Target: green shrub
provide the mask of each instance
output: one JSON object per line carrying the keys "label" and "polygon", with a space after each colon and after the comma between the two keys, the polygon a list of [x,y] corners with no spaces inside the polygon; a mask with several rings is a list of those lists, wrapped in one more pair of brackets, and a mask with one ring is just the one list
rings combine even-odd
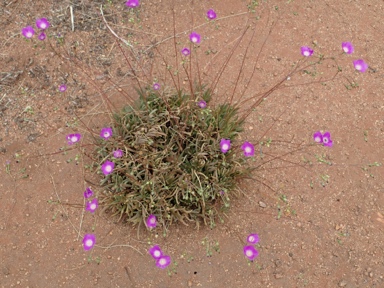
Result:
{"label": "green shrub", "polygon": [[154,214],[160,223],[165,226],[177,221],[184,223],[193,222],[198,226],[200,222],[214,226],[216,218],[220,211],[230,206],[230,199],[235,193],[239,179],[247,176],[250,172],[244,156],[233,148],[226,153],[220,151],[220,140],[224,138],[234,141],[242,130],[243,121],[239,119],[236,106],[228,104],[222,104],[211,107],[201,108],[196,104],[199,98],[209,103],[212,91],[203,87],[192,96],[181,90],[163,94],[148,88],[139,92],[138,101],[133,105],[126,106],[120,111],[114,114],[113,137],[107,141],[103,140],[96,146],[99,163],[111,156],[114,150],[119,149],[124,151],[124,157],[114,159],[115,167],[113,172],[102,179],[101,184],[105,189],[100,202],[106,211],[122,220],[136,224],[144,222],[149,215]]}

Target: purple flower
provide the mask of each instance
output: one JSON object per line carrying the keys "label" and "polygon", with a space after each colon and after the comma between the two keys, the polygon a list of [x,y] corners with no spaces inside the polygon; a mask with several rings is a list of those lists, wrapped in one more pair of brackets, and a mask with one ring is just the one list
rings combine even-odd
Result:
{"label": "purple flower", "polygon": [[229,139],[221,139],[220,144],[220,148],[222,153],[224,153],[228,152],[228,151],[230,148],[230,144],[231,144]]}
{"label": "purple flower", "polygon": [[211,20],[215,19],[217,16],[214,10],[212,9],[211,9],[207,11],[207,18]]}
{"label": "purple flower", "polygon": [[139,4],[139,0],[129,0],[126,2],[126,6],[133,8],[135,8],[135,7],[139,6],[140,2]]}
{"label": "purple flower", "polygon": [[69,145],[71,145],[78,142],[78,140],[79,142],[81,138],[81,134],[75,133],[77,134],[70,134],[66,136],[66,138],[68,142]]}
{"label": "purple flower", "polygon": [[312,55],[314,51],[309,47],[305,46],[302,46],[301,49],[301,54],[306,57],[308,57]]}
{"label": "purple flower", "polygon": [[84,192],[84,198],[89,198],[93,196],[93,192],[90,187],[87,187],[85,191]]}
{"label": "purple flower", "polygon": [[153,246],[153,247],[149,249],[149,252],[154,259],[157,260],[164,255],[163,254],[163,253],[158,245],[157,245]]}
{"label": "purple flower", "polygon": [[108,160],[106,161],[105,161],[103,165],[102,164],[101,169],[104,175],[108,175],[112,173],[115,165],[114,162],[112,162]]}
{"label": "purple flower", "polygon": [[315,142],[318,143],[323,143],[323,136],[321,132],[319,131],[318,131],[314,133],[313,137]]}
{"label": "purple flower", "polygon": [[154,91],[155,90],[159,90],[160,88],[160,84],[158,83],[154,83],[153,86]]}
{"label": "purple flower", "polygon": [[59,86],[59,91],[61,92],[65,92],[67,90],[67,86],[64,84],[63,84]]}
{"label": "purple flower", "polygon": [[241,147],[241,148],[244,152],[244,155],[247,157],[254,156],[254,146],[249,142],[244,142],[244,143]]}
{"label": "purple flower", "polygon": [[198,102],[198,106],[201,108],[206,108],[207,104],[204,100],[202,100]]}
{"label": "purple flower", "polygon": [[181,52],[184,56],[188,56],[190,54],[190,50],[187,48],[183,48],[181,51]]}
{"label": "purple flower", "polygon": [[100,133],[100,137],[105,139],[105,140],[109,139],[112,135],[113,134],[112,132],[112,128],[108,127],[104,127],[106,128],[102,128]]}
{"label": "purple flower", "polygon": [[354,68],[357,70],[361,72],[365,72],[368,68],[368,64],[363,60],[362,59],[358,59],[358,60],[353,61]]}
{"label": "purple flower", "polygon": [[244,247],[243,251],[245,256],[251,261],[253,261],[258,255],[258,251],[252,246],[244,246]]}
{"label": "purple flower", "polygon": [[330,137],[330,132],[326,132],[323,134],[319,131],[318,131],[314,133],[313,137],[315,142],[318,143],[322,143],[324,146],[331,147],[333,146],[333,142]]}
{"label": "purple flower", "polygon": [[152,215],[149,215],[146,221],[146,224],[148,228],[155,228],[157,225],[157,219],[155,215],[151,214]]}
{"label": "purple flower", "polygon": [[46,18],[41,18],[36,20],[36,25],[39,29],[43,30],[47,29],[50,25],[50,24]]}
{"label": "purple flower", "polygon": [[342,48],[344,52],[348,54],[352,54],[354,52],[354,48],[351,42],[342,42]]}
{"label": "purple flower", "polygon": [[87,203],[87,205],[86,210],[91,212],[92,213],[96,212],[95,211],[98,207],[98,202],[97,198],[94,198],[92,201]]}
{"label": "purple flower", "polygon": [[84,250],[87,250],[85,251],[92,249],[95,244],[95,235],[93,234],[85,234],[85,235],[83,239],[83,244]]}
{"label": "purple flower", "polygon": [[22,32],[23,36],[27,38],[28,39],[32,38],[35,32],[32,26],[28,26],[24,28],[23,27]]}
{"label": "purple flower", "polygon": [[115,150],[113,153],[113,156],[116,158],[121,158],[124,154],[124,153],[121,149],[117,149],[119,150]]}
{"label": "purple flower", "polygon": [[201,42],[201,38],[199,34],[195,32],[193,32],[188,36],[190,37],[190,41],[196,44],[199,44]]}
{"label": "purple flower", "polygon": [[251,244],[255,244],[259,242],[259,238],[258,234],[250,234],[247,238],[247,242]]}
{"label": "purple flower", "polygon": [[43,32],[41,32],[38,37],[38,39],[42,41],[46,39],[46,34]]}
{"label": "purple flower", "polygon": [[162,256],[158,259],[157,259],[156,263],[157,267],[158,267],[162,269],[166,268],[171,262],[170,256],[165,256],[167,255],[163,256]]}
{"label": "purple flower", "polygon": [[330,137],[330,132],[325,132],[322,136],[322,142],[324,146],[331,147],[333,146],[333,143]]}

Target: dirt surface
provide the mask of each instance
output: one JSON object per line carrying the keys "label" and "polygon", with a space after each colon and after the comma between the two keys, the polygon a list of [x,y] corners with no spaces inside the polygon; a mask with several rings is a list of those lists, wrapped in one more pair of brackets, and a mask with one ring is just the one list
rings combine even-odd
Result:
{"label": "dirt surface", "polygon": [[[232,49],[245,27],[252,4],[245,1],[174,1],[174,27],[171,0],[141,1],[140,7],[134,10],[127,9],[122,1],[0,1],[0,115],[2,124],[0,132],[0,257],[0,287],[348,287],[384,287],[384,167],[384,102],[383,98],[384,20],[384,3],[380,0],[358,1],[265,1],[249,16],[255,38],[246,36],[237,49]],[[256,164],[265,156],[279,158],[255,171],[254,179],[242,183],[243,197],[233,201],[231,209],[214,229],[187,227],[177,224],[170,227],[165,237],[160,229],[151,232],[114,223],[114,219],[100,213],[93,215],[84,212],[83,190],[91,184],[84,168],[87,159],[67,147],[65,135],[75,132],[96,134],[108,118],[102,95],[107,96],[112,106],[119,107],[124,102],[123,91],[132,94],[136,72],[140,74],[141,83],[151,85],[154,80],[164,83],[163,90],[171,84],[164,62],[175,64],[181,61],[181,56],[174,62],[173,36],[175,27],[177,51],[190,44],[188,38],[190,31],[198,31],[203,37],[195,62],[204,80],[210,82],[232,50],[234,54],[215,90],[219,101],[230,98],[235,87],[237,96],[246,88],[245,97],[267,90],[290,73],[293,64],[301,59],[300,46],[312,46],[316,55],[335,56],[342,71],[333,81],[323,81],[331,77],[337,68],[333,62],[325,62],[315,75],[295,74],[249,115],[242,139],[255,143],[272,138],[271,147],[263,146],[255,158]],[[19,31],[44,16],[52,23],[47,32],[50,41],[26,40]],[[250,264],[242,253],[248,233],[259,233],[259,257]],[[147,251],[156,242],[173,260],[167,270],[158,269]],[[313,145],[312,134],[319,130],[330,131],[335,145],[331,148]],[[96,233],[97,245],[90,251],[83,251],[82,240],[84,233]],[[362,58],[372,67],[364,74],[355,71],[351,61]],[[134,48],[133,67],[129,67],[122,52],[129,44]],[[356,51],[351,55],[342,55],[341,42],[353,42]],[[204,16],[211,7],[219,15],[215,22],[208,22]],[[117,41],[99,14],[102,3],[107,24],[121,39]],[[71,64],[64,59],[68,53],[77,54],[79,61]],[[244,54],[246,58],[238,86],[235,85]],[[65,82],[69,88],[63,94],[57,90]]]}

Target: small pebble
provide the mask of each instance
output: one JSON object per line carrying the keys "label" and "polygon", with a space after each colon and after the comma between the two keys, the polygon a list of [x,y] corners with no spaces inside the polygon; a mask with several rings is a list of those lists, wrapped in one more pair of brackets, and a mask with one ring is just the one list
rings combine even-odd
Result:
{"label": "small pebble", "polygon": [[260,201],[259,202],[259,206],[263,208],[266,208],[267,206],[264,202]]}
{"label": "small pebble", "polygon": [[276,279],[280,279],[284,277],[283,276],[282,274],[276,274],[274,275]]}

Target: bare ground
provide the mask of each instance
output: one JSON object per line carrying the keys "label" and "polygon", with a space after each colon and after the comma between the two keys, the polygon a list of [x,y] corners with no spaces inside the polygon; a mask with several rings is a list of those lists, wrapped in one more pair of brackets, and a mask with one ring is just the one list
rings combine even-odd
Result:
{"label": "bare ground", "polygon": [[[131,89],[133,70],[127,67],[113,37],[104,24],[99,11],[101,1],[4,1],[0,3],[1,38],[0,65],[0,116],[3,124],[0,133],[1,184],[0,201],[0,287],[196,287],[384,287],[383,243],[384,169],[381,164],[384,158],[383,42],[384,5],[382,1],[266,1],[254,16],[262,15],[260,20],[253,19],[257,36],[251,46],[255,56],[249,53],[244,69],[244,82],[251,74],[252,66],[263,41],[267,39],[258,61],[256,73],[247,91],[265,91],[287,74],[293,62],[300,58],[300,47],[306,45],[314,47],[317,54],[336,55],[343,72],[340,77],[323,85],[319,83],[298,85],[318,78],[300,74],[291,79],[292,86],[274,92],[248,119],[243,139],[256,143],[269,138],[274,139],[270,148],[264,146],[260,154],[282,155],[294,146],[281,145],[278,141],[290,141],[308,144],[305,148],[283,157],[288,161],[313,162],[305,168],[285,162],[275,164],[294,167],[261,170],[254,176],[262,182],[250,180],[243,184],[244,198],[235,200],[223,223],[212,229],[173,225],[165,238],[160,230],[149,232],[115,223],[105,215],[90,216],[72,205],[60,205],[55,202],[84,204],[82,194],[86,186],[83,163],[76,164],[76,150],[64,152],[59,148],[66,147],[65,135],[74,131],[86,132],[79,118],[96,130],[102,123],[96,118],[106,116],[98,90],[109,90],[109,96],[117,106],[122,100],[107,79],[112,79],[123,89]],[[245,14],[248,10],[246,1],[198,1],[186,3],[175,0],[176,31],[180,47],[188,43],[187,36],[192,27],[206,37],[201,44],[200,68],[216,72],[246,23]],[[169,1],[142,1],[138,15],[124,8],[124,1],[105,3],[105,18],[116,33],[131,43],[136,51],[146,51],[149,58],[153,52],[155,62],[154,77],[160,77],[164,71],[158,52],[173,54],[167,49],[168,37],[173,35],[172,15]],[[53,54],[46,42],[27,42],[20,34],[21,28],[32,24],[39,17],[46,17],[51,21],[50,41],[56,45],[58,32],[65,38],[66,51],[74,48],[84,61],[79,66],[71,65]],[[241,58],[247,46],[246,42],[235,52],[239,62],[234,62],[223,76],[216,93],[220,95],[230,94],[238,74]],[[164,271],[157,268],[147,251],[151,243],[157,243],[173,258],[170,268]],[[241,251],[248,233],[258,233],[260,237],[259,257],[250,266]],[[311,146],[313,131],[331,131],[335,147]],[[97,237],[97,246],[89,253],[82,249],[82,235],[93,230]],[[354,71],[351,61],[362,57],[373,68],[364,74]],[[342,41],[351,41],[356,47],[353,55],[340,55]],[[204,15],[209,8],[215,8],[219,19],[207,25]],[[57,86],[66,82],[69,88],[65,93],[58,93]],[[325,64],[324,74],[334,70],[332,64]],[[84,71],[73,69],[81,67],[91,74],[84,78]],[[75,16],[72,30],[70,5]],[[267,37],[272,22],[276,23],[271,34]],[[215,59],[211,67],[205,67],[210,59]],[[157,51],[151,45],[161,42]],[[95,79],[94,85],[89,85],[89,79]]]}

